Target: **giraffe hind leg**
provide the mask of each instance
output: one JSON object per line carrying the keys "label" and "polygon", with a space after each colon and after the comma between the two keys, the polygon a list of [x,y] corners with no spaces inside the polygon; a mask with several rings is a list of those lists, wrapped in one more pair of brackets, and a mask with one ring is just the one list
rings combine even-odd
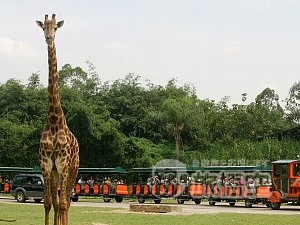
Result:
{"label": "giraffe hind leg", "polygon": [[52,202],[54,210],[54,225],[59,225],[59,219],[60,215],[59,210],[59,206],[58,189],[59,179],[58,174],[56,170],[52,170],[51,175],[52,180],[51,185],[51,192]]}
{"label": "giraffe hind leg", "polygon": [[45,217],[45,225],[49,225],[49,215],[51,210],[52,204],[51,192],[50,187],[51,189],[50,179],[48,178],[45,179],[44,190],[44,201]]}

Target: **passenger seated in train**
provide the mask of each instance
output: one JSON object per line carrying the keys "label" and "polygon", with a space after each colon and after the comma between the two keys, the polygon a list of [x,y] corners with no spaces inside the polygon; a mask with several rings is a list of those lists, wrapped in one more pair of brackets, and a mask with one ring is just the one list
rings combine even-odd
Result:
{"label": "passenger seated in train", "polygon": [[84,181],[82,176],[81,176],[78,181],[77,183],[80,184],[80,188],[82,193],[84,192],[84,187],[85,181]]}
{"label": "passenger seated in train", "polygon": [[109,177],[108,176],[105,182],[105,184],[107,184],[109,186],[113,185],[112,184],[111,178]]}
{"label": "passenger seated in train", "polygon": [[114,184],[116,184],[114,180],[111,179],[111,177],[107,177],[107,180],[105,182],[109,187],[110,193],[114,193],[115,191],[116,185]]}
{"label": "passenger seated in train", "polygon": [[229,179],[230,178],[226,177],[224,179],[224,186],[229,186],[229,185],[230,181],[229,183]]}
{"label": "passenger seated in train", "polygon": [[211,184],[216,185],[222,185],[223,183],[223,179],[221,175],[220,177],[216,177],[214,182]]}
{"label": "passenger seated in train", "polygon": [[90,188],[90,191],[93,195],[94,191],[94,180],[92,176],[90,176],[89,180],[86,182],[89,184]]}
{"label": "passenger seated in train", "polygon": [[178,179],[174,178],[171,183],[171,184],[175,184],[173,185],[177,184],[177,180]]}
{"label": "passenger seated in train", "polygon": [[117,180],[116,184],[124,184],[124,182],[122,178],[121,180]]}
{"label": "passenger seated in train", "polygon": [[239,180],[238,181],[238,185],[241,186],[245,186],[247,183],[244,177],[245,176],[241,176]]}
{"label": "passenger seated in train", "polygon": [[156,175],[154,178],[154,183],[155,185],[159,185],[161,182],[158,176]]}
{"label": "passenger seated in train", "polygon": [[202,180],[201,179],[197,179],[197,184],[203,184]]}
{"label": "passenger seated in train", "polygon": [[229,185],[233,187],[236,187],[237,185],[237,184],[234,178],[230,178],[230,180]]}
{"label": "passenger seated in train", "polygon": [[255,184],[253,179],[251,178],[249,178],[248,181],[247,186],[250,188],[255,188]]}

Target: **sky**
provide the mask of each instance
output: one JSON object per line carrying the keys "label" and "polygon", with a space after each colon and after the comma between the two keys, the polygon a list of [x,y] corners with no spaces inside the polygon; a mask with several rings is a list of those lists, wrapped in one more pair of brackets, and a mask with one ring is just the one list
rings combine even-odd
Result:
{"label": "sky", "polygon": [[47,48],[42,30],[36,24],[36,20],[44,21],[44,15],[55,13],[57,21],[64,20],[64,26],[57,30],[55,41],[57,50],[58,70],[67,63],[74,67],[78,66],[87,71],[86,59],[93,63],[102,82],[112,82],[118,79],[123,79],[129,72],[140,76],[142,81],[149,81],[154,84],[165,86],[170,79],[176,79],[179,86],[187,84],[195,87],[198,98],[219,101],[225,96],[229,96],[231,104],[241,104],[242,94],[247,93],[247,103],[253,102],[256,96],[266,88],[272,88],[282,101],[286,98],[292,85],[300,80],[300,1],[294,0],[109,0],[89,0],[85,1],[73,0],[25,0],[1,1],[0,26],[0,84],[12,78],[27,84],[32,73],[39,72],[43,84],[47,85],[48,68],[47,61]]}

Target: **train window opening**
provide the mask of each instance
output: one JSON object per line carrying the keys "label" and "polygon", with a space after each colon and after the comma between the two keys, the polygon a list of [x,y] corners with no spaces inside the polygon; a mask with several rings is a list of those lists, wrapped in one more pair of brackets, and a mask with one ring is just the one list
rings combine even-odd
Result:
{"label": "train window opening", "polygon": [[277,178],[287,178],[288,176],[288,165],[286,164],[276,164],[278,165],[274,165],[274,177]]}
{"label": "train window opening", "polygon": [[293,165],[293,176],[300,176],[300,163],[297,163]]}

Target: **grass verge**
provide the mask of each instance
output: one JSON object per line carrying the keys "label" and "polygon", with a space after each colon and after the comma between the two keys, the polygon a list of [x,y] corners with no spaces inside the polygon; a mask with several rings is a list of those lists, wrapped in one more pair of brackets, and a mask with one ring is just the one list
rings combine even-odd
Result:
{"label": "grass verge", "polygon": [[[69,211],[69,224],[72,225],[149,225],[157,224],[162,225],[181,225],[198,224],[213,225],[218,224],[227,225],[240,225],[249,224],[262,225],[267,224],[278,225],[282,225],[282,223],[289,224],[298,224],[300,220],[300,215],[275,215],[253,214],[227,213],[216,214],[180,215],[156,214],[134,213],[128,213],[128,210],[96,207],[79,207],[71,207]],[[43,204],[38,205],[24,204],[12,204],[0,203],[0,224],[25,225],[40,225],[44,224],[44,211]],[[53,216],[53,209],[52,211],[51,220]]]}

